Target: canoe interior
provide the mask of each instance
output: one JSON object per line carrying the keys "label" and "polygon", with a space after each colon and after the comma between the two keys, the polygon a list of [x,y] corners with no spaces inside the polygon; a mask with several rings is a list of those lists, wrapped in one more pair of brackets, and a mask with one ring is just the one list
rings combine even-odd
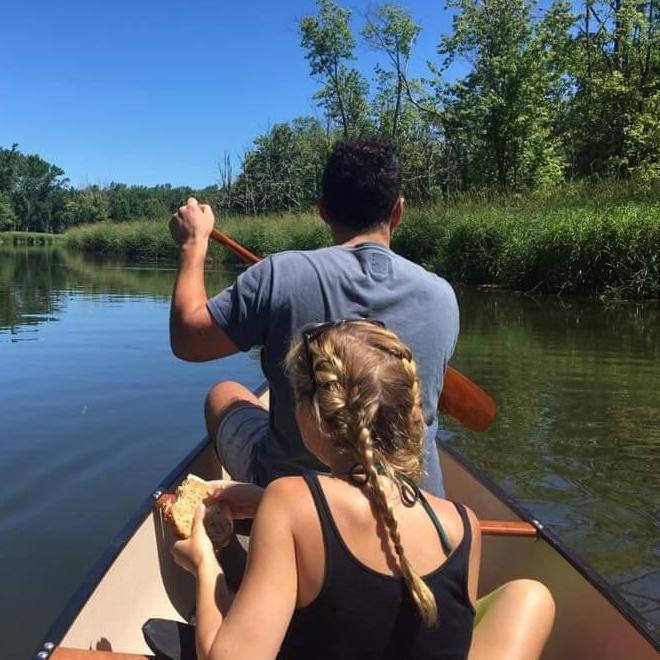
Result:
{"label": "canoe interior", "polygon": [[[156,617],[185,621],[190,620],[194,607],[194,582],[191,576],[173,562],[169,550],[172,541],[169,531],[157,513],[151,513],[145,518],[100,582],[61,640],[60,645],[64,647],[142,654],[150,653],[142,635],[141,628],[148,619]],[[209,445],[197,458],[181,472],[179,483],[190,471],[206,479],[221,478],[221,467]]]}
{"label": "canoe interior", "polygon": [[[543,532],[538,539],[519,537],[484,536],[479,591],[483,594],[512,579],[529,578],[540,580],[550,589],[556,602],[556,622],[543,656],[544,660],[647,660],[658,659],[658,648],[647,634],[642,633],[635,624],[624,615],[623,610],[632,618],[636,616],[633,610],[611,593],[598,574],[590,574],[588,580],[582,571],[591,572],[557,542],[551,542],[549,533]],[[448,497],[463,502],[474,510],[480,519],[523,520],[523,516],[518,514],[499,497],[482,482],[483,476],[478,478],[469,471],[466,461],[451,450],[441,451],[441,463]],[[605,593],[598,588],[599,583]]]}
{"label": "canoe interior", "polygon": [[[143,508],[141,518],[133,525],[134,533],[126,534],[111,550],[114,561],[106,559],[79,591],[44,641],[68,648],[130,654],[150,654],[140,631],[148,618],[159,617],[185,621],[192,616],[194,604],[194,582],[188,574],[174,564],[169,553],[170,537],[159,516],[151,511],[148,501]],[[480,592],[485,593],[511,579],[526,577],[539,579],[549,587],[557,603],[557,620],[543,660],[657,660],[659,651],[648,635],[642,634],[620,610],[621,606],[605,595],[546,539],[514,536],[484,536]],[[526,519],[485,486],[453,452],[441,451],[441,459],[448,497],[467,503],[482,519],[521,521]],[[221,468],[211,447],[205,446],[188,462],[183,462],[164,484],[167,488],[175,487],[190,471],[208,479],[221,477]],[[70,660],[63,647],[50,657]]]}

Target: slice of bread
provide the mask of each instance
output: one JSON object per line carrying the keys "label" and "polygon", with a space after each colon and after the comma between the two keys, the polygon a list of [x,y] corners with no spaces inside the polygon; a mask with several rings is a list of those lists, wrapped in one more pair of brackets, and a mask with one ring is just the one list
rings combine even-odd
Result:
{"label": "slice of bread", "polygon": [[[164,495],[159,498],[157,504],[164,517],[172,527],[177,536],[184,539],[189,538],[191,534],[195,510],[209,496],[210,488],[209,483],[193,474],[189,474],[177,489],[175,494]],[[206,512],[204,520],[206,530],[216,550],[226,546],[234,529],[226,505],[217,502],[206,505]]]}

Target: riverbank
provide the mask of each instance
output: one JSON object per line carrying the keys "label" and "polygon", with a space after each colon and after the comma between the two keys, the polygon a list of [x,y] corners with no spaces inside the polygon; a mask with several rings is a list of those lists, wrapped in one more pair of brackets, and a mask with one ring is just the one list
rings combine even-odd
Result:
{"label": "riverbank", "polygon": [[[536,194],[527,196],[473,195],[428,207],[407,209],[404,221],[394,238],[392,249],[453,281],[470,284],[493,284],[534,293],[570,293],[629,299],[660,298],[660,191],[612,182],[598,186],[566,185],[550,194]],[[311,212],[271,216],[222,218],[219,223],[223,230],[256,254],[265,255],[287,249],[312,249],[329,244],[330,236],[326,226]],[[169,235],[167,221],[140,221],[117,224],[107,222],[71,229],[65,235],[65,245],[84,251],[145,259],[173,259],[178,255]],[[210,253],[211,259],[235,263],[236,258],[225,250],[214,246]]]}
{"label": "riverbank", "polygon": [[9,231],[7,232],[0,232],[0,245],[49,245],[61,239],[63,235],[50,233],[34,232]]}

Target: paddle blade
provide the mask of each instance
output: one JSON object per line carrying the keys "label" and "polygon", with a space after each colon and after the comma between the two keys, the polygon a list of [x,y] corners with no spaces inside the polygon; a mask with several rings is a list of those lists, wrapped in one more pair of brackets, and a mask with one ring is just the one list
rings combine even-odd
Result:
{"label": "paddle blade", "polygon": [[493,399],[474,383],[449,365],[445,374],[443,388],[437,409],[442,413],[450,416],[455,419],[463,426],[470,430],[479,432],[484,431],[491,425],[495,417],[496,409]]}

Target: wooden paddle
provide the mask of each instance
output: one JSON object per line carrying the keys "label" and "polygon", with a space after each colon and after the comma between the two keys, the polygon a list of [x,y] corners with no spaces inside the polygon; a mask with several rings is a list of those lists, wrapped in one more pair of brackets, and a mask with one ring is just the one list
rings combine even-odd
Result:
{"label": "wooden paddle", "polygon": [[224,233],[215,228],[211,232],[211,238],[217,242],[225,246],[231,250],[241,259],[246,263],[251,264],[258,263],[261,259],[255,255]]}
{"label": "wooden paddle", "polygon": [[[449,365],[445,374],[442,392],[438,404],[439,411],[456,419],[461,425],[470,430],[480,432],[486,430],[494,420],[496,409],[493,399],[473,382]],[[231,250],[246,263],[253,264],[258,263],[261,259],[219,230],[214,228],[211,233],[211,238]]]}
{"label": "wooden paddle", "polygon": [[448,366],[445,373],[443,386],[438,405],[438,410],[443,414],[449,415],[470,430],[480,432],[487,430],[494,420],[496,412],[496,407],[492,398],[472,381],[452,367]]}

